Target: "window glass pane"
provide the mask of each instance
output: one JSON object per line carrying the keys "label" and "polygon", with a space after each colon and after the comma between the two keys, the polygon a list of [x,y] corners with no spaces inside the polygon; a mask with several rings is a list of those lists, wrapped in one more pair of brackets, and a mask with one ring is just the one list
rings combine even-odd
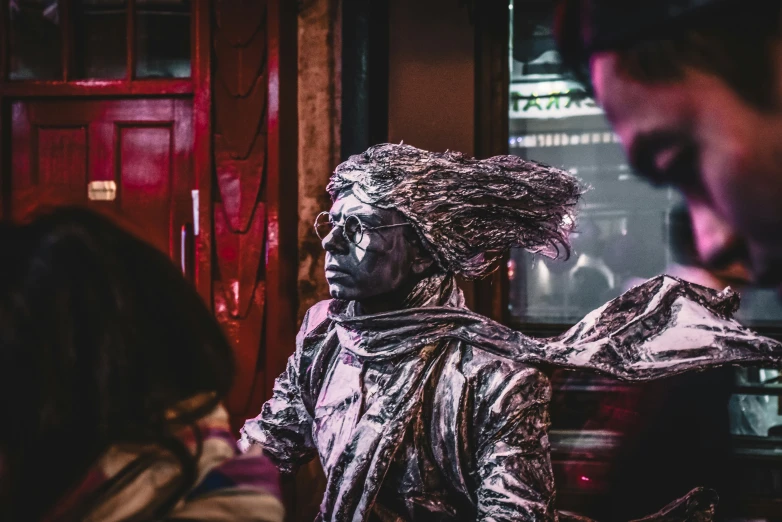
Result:
{"label": "window glass pane", "polygon": [[62,47],[60,23],[60,6],[58,0],[10,0],[9,5],[10,35],[10,63],[9,78],[15,80],[31,79],[42,80],[62,79]]}
{"label": "window glass pane", "polygon": [[[645,279],[664,273],[720,289],[729,285],[736,289],[743,276],[732,269],[715,274],[700,268],[694,249],[688,215],[676,190],[655,188],[635,176],[629,167],[617,136],[613,133],[602,112],[577,83],[570,80],[562,69],[551,32],[550,3],[546,0],[526,0],[511,3],[512,22],[510,47],[509,148],[511,154],[568,169],[589,187],[582,201],[576,231],[572,236],[573,254],[569,260],[550,260],[518,251],[513,253],[508,266],[510,313],[517,322],[568,325],[580,320],[585,314]],[[737,317],[746,324],[760,326],[782,316],[782,308],[772,291],[742,291],[742,307]]]}
{"label": "window glass pane", "polygon": [[517,251],[512,257],[509,275],[511,313],[519,320],[532,323],[572,323],[638,281],[661,273],[669,259],[666,244],[666,222],[669,211],[677,201],[673,191],[655,189],[636,178],[630,171],[618,140],[600,110],[579,85],[564,75],[550,30],[548,1],[515,2],[513,15],[518,21],[512,29],[509,149],[511,154],[565,168],[577,176],[590,188],[583,198],[576,232],[572,236],[573,254],[569,260],[549,260]]}
{"label": "window glass pane", "polygon": [[[778,394],[782,391],[779,381],[780,374],[778,370],[752,368],[750,369],[741,368],[736,370],[737,385],[741,391],[749,392],[732,395],[729,408],[731,431],[734,435],[769,437],[782,437],[782,411]],[[763,394],[764,391],[777,394],[769,395]]]}
{"label": "window glass pane", "polygon": [[74,53],[75,65],[74,78],[101,78],[108,79],[125,78],[127,71],[127,9],[125,0],[83,0],[74,4],[74,28],[75,46]]}
{"label": "window glass pane", "polygon": [[185,78],[191,76],[190,26],[191,21],[189,0],[137,0],[137,53],[136,74],[137,78],[149,78],[153,77],[164,78],[170,77]]}

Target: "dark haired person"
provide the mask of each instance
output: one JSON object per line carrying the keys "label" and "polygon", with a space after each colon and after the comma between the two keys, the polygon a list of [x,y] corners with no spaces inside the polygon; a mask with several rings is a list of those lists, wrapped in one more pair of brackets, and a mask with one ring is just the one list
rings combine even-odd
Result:
{"label": "dark haired person", "polygon": [[0,435],[0,519],[12,521],[113,521],[126,520],[281,521],[283,516],[276,469],[260,454],[239,456],[229,426],[227,411],[220,404],[232,383],[234,372],[232,351],[215,320],[192,287],[165,255],[97,213],[78,208],[62,208],[40,214],[25,224],[0,224],[0,415],[5,420]]}
{"label": "dark haired person", "polygon": [[[590,369],[630,380],[645,380],[726,363],[780,357],[781,345],[751,334],[729,318],[737,305],[735,294],[719,293],[664,277],[650,280],[595,311],[559,338],[535,340],[467,310],[454,276],[480,277],[493,271],[508,248],[520,247],[552,256],[569,249],[568,238],[581,188],[567,172],[508,155],[478,161],[455,152],[433,153],[405,145],[377,145],[338,166],[328,187],[334,204],[315,221],[326,255],[326,276],[333,299],[317,304],[307,312],[286,371],[277,378],[273,395],[256,418],[247,421],[242,430],[242,448],[262,447],[283,472],[292,473],[301,465],[319,456],[328,480],[319,521],[534,521],[555,519],[554,489],[547,432],[550,383],[540,368],[546,365]],[[711,508],[711,497],[697,494],[671,508],[679,515],[662,519],[675,521]]]}

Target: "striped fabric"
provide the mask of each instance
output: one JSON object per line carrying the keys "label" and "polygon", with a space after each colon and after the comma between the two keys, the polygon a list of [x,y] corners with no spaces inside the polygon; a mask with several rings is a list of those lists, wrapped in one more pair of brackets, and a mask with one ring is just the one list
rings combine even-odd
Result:
{"label": "striped fabric", "polygon": [[[87,522],[143,521],[266,522],[282,522],[284,515],[277,469],[265,456],[258,454],[240,455],[229,427],[228,413],[221,405],[196,424],[203,440],[197,467],[198,478],[194,487],[180,499],[172,498],[176,491],[181,470],[178,461],[167,451],[153,447],[111,447],[79,485],[66,495],[50,514],[44,518],[44,522],[68,522],[77,520]],[[197,446],[195,432],[188,426],[175,434],[195,454]],[[116,480],[121,472],[125,477],[120,486]]]}

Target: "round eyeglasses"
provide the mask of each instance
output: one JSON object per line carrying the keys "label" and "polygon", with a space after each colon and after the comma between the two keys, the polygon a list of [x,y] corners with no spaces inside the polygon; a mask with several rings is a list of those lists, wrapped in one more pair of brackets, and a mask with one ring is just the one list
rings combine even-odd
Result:
{"label": "round eyeglasses", "polygon": [[332,220],[330,213],[323,211],[316,218],[314,226],[317,235],[321,240],[330,234],[335,227],[342,227],[345,238],[351,243],[357,245],[361,243],[366,231],[372,231],[382,229],[407,226],[411,223],[404,223],[388,225],[374,226],[365,225],[357,215],[347,215],[342,223],[337,223]]}

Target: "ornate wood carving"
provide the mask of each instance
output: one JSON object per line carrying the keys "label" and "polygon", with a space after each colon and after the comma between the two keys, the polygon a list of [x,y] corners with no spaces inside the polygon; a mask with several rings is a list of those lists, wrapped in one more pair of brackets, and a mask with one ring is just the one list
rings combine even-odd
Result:
{"label": "ornate wood carving", "polygon": [[265,116],[267,84],[262,81],[256,81],[254,87],[247,96],[232,95],[227,89],[224,82],[218,80],[214,87],[214,100],[216,129],[218,133],[222,134],[232,156],[237,159],[246,159],[259,133],[265,133]]}
{"label": "ornate wood carving", "polygon": [[266,38],[265,28],[267,12],[267,0],[217,0],[216,5],[216,14],[217,33],[222,33],[223,37],[234,47],[244,47],[256,33],[262,32]]}
{"label": "ornate wood carving", "polygon": [[[239,233],[247,232],[254,214],[266,166],[267,143],[266,134],[259,134],[248,156],[243,159],[237,159],[232,156],[230,147],[226,144],[223,136],[217,133],[214,137],[214,148],[217,178],[222,201],[225,206],[225,210],[227,222],[233,231]],[[255,172],[255,176],[244,175],[249,172]]]}
{"label": "ornate wood carving", "polygon": [[258,413],[248,409],[257,383],[264,383],[265,364],[262,347],[266,299],[265,266],[263,262],[267,246],[267,207],[260,193],[267,174],[268,133],[267,116],[268,76],[267,72],[268,32],[265,0],[218,0],[213,3],[215,24],[212,43],[213,51],[214,157],[219,199],[214,205],[214,246],[216,254],[213,294],[215,312],[235,349],[237,364],[237,379],[227,405],[237,425],[247,417]]}
{"label": "ornate wood carving", "polygon": [[258,31],[250,41],[243,47],[234,47],[227,38],[216,39],[214,47],[216,58],[223,65],[225,73],[220,79],[232,96],[247,96],[253,87],[263,76],[266,54],[266,41],[264,32]]}

